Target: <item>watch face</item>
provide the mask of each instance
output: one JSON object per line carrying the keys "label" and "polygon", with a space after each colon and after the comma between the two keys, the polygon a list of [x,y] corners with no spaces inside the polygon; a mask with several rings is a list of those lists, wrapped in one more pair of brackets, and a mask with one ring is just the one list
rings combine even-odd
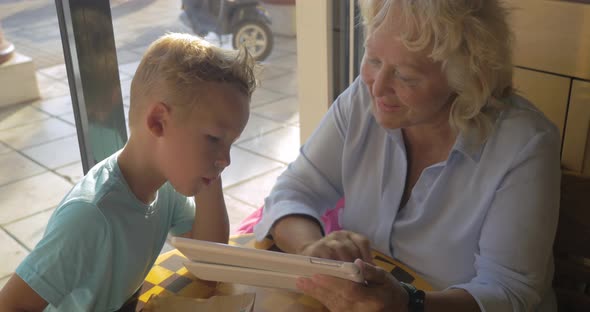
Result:
{"label": "watch face", "polygon": [[412,312],[423,312],[424,310],[425,293],[421,290],[416,290],[414,293],[410,294],[409,311]]}

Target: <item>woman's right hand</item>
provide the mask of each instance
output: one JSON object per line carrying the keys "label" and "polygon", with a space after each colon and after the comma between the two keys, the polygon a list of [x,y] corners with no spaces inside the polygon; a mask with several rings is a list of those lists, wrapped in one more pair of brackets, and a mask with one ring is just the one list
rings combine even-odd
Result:
{"label": "woman's right hand", "polygon": [[373,259],[371,253],[371,248],[369,240],[364,236],[354,232],[342,230],[332,232],[319,240],[303,245],[295,252],[302,255],[352,262],[356,259],[361,259],[366,262],[373,264]]}
{"label": "woman's right hand", "polygon": [[317,257],[351,262],[358,258],[366,262],[373,264],[370,242],[365,236],[354,232],[344,230],[332,232],[323,238],[320,225],[318,221],[310,217],[299,215],[290,215],[278,220],[271,230],[271,233],[277,246],[285,252]]}

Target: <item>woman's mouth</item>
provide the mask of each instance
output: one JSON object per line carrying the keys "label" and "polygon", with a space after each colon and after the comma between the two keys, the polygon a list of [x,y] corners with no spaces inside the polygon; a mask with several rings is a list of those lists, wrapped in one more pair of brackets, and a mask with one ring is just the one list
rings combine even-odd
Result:
{"label": "woman's mouth", "polygon": [[380,110],[384,112],[395,112],[400,110],[402,106],[398,105],[393,105],[385,103],[383,100],[375,99],[375,102],[377,106],[379,109]]}

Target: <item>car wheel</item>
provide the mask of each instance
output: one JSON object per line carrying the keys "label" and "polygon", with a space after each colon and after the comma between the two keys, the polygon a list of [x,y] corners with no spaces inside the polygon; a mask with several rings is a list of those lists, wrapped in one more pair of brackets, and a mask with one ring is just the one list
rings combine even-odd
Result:
{"label": "car wheel", "polygon": [[245,46],[254,59],[258,61],[261,61],[267,58],[271,52],[273,47],[273,36],[269,27],[263,23],[255,21],[248,21],[239,24],[232,33],[232,44],[235,49]]}

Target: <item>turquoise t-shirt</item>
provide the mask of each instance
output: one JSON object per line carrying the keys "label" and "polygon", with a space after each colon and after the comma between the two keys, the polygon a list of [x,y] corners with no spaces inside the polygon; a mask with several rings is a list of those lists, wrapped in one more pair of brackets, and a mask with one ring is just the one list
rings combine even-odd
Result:
{"label": "turquoise t-shirt", "polygon": [[195,214],[195,201],[178,193],[167,183],[159,189],[155,200],[149,205],[143,203],[136,198],[125,181],[117,163],[119,151],[92,168],[88,173],[64,198],[50,219],[42,239],[16,270],[17,274],[42,297],[49,303],[45,311],[112,311],[120,308],[125,302],[141,285],[159,254],[169,232],[173,235],[180,235],[191,230]]}

